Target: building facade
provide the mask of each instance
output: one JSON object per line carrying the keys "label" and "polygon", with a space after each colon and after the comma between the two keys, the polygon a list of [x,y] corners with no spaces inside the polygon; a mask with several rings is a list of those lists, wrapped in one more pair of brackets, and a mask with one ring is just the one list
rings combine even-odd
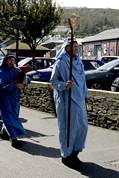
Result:
{"label": "building facade", "polygon": [[82,57],[84,58],[93,59],[91,58],[95,59],[94,58],[96,59],[100,59],[101,56],[119,56],[119,28],[114,28],[116,29],[112,29],[104,31],[96,35],[88,37],[85,37],[82,42]]}

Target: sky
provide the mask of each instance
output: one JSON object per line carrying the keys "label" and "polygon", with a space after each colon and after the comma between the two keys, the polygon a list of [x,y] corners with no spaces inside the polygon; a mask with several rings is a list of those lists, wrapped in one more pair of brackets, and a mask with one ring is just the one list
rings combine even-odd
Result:
{"label": "sky", "polygon": [[53,0],[62,7],[81,7],[96,8],[106,8],[119,9],[119,0]]}

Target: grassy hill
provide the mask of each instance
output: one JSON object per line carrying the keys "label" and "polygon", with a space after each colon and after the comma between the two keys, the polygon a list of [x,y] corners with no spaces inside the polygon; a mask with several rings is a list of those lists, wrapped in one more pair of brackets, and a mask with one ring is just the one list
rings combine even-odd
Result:
{"label": "grassy hill", "polygon": [[78,18],[77,27],[75,31],[75,35],[79,37],[82,37],[96,34],[100,32],[108,29],[115,28],[119,27],[119,10],[111,9],[104,9],[86,8],[63,8],[63,13],[64,11],[62,22],[63,25],[66,25],[68,17],[69,17],[73,14],[75,14],[77,17]]}

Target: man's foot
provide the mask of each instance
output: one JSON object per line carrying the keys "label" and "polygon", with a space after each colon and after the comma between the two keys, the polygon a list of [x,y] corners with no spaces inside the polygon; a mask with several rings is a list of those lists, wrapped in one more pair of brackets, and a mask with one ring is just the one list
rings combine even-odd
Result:
{"label": "man's foot", "polygon": [[0,134],[0,138],[4,140],[8,140],[9,141],[10,140],[10,136],[8,134],[5,130],[4,128]]}
{"label": "man's foot", "polygon": [[71,166],[72,163],[72,159],[71,161],[70,157],[63,158],[62,156],[62,163],[67,166]]}
{"label": "man's foot", "polygon": [[79,156],[77,156],[73,154],[71,154],[71,155],[65,158],[62,157],[62,163],[70,168],[72,168],[78,170],[80,167],[81,163],[82,163],[78,157]]}
{"label": "man's foot", "polygon": [[12,147],[17,148],[21,148],[25,142],[21,140],[13,139],[12,139],[11,143]]}
{"label": "man's foot", "polygon": [[77,162],[77,164],[81,164],[83,162],[77,157],[79,156],[75,156],[74,159],[75,162]]}

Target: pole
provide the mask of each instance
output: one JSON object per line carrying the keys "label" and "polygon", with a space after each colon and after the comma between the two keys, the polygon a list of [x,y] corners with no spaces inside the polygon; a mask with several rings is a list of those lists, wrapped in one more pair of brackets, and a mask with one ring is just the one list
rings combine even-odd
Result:
{"label": "pole", "polygon": [[[16,29],[16,64],[18,67],[18,60],[19,62],[18,58],[19,54],[18,55],[19,50],[18,52],[19,48],[19,24]],[[17,5],[17,14],[19,17],[20,11],[20,0],[18,0]]]}
{"label": "pole", "polygon": [[[67,129],[67,147],[69,147],[70,135],[70,127],[71,113],[71,88],[69,88],[68,103],[68,114]],[[71,47],[70,64],[69,75],[69,80],[72,80],[72,69],[73,55],[73,40],[74,36],[73,31],[73,26],[72,26],[70,18],[68,20],[71,31],[71,45],[70,43]]]}
{"label": "pole", "polygon": [[19,53],[18,55],[19,45],[19,29],[17,27],[16,32],[16,64],[18,67],[18,59]]}

